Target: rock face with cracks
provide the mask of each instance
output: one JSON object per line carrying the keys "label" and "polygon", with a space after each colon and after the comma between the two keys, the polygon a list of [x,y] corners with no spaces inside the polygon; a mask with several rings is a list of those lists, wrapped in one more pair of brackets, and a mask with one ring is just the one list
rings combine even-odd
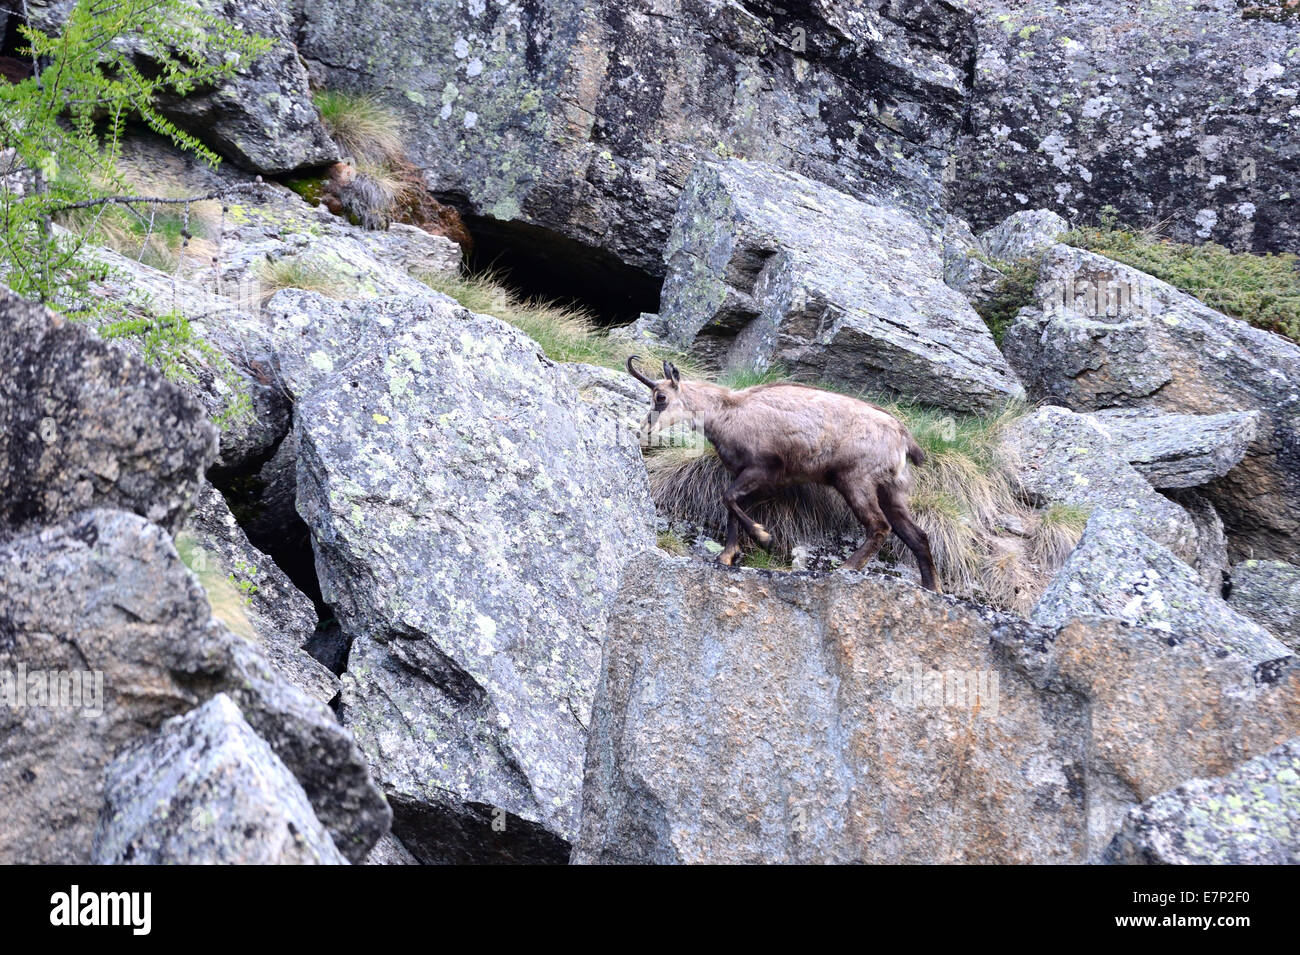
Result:
{"label": "rock face with cracks", "polygon": [[[109,763],[128,745],[150,734],[168,717],[181,715],[223,691],[237,703],[246,721],[296,777],[317,816],[344,857],[358,862],[390,825],[390,811],[368,776],[361,754],[330,711],[286,682],[252,646],[215,622],[198,581],[186,570],[165,531],[137,516],[120,510],[91,510],[47,528],[12,537],[0,547],[0,673],[42,675],[27,691],[23,705],[0,707],[0,861],[39,863],[88,862]],[[79,674],[80,692],[71,705],[50,705],[61,685],[47,676]]]}
{"label": "rock face with cracks", "polygon": [[1172,791],[1155,797],[1129,812],[1119,833],[1106,851],[1106,861],[1120,864],[1231,865],[1300,865],[1300,738],[1249,761],[1222,779],[1194,779]]}
{"label": "rock face with cracks", "polygon": [[1171,644],[1168,634],[1101,618],[1074,619],[1055,632],[874,575],[724,572],[650,551],[629,565],[612,616],[588,748],[582,827],[574,862],[1098,861],[1132,807],[1194,776],[1217,776],[1295,736],[1300,726],[1300,668],[1292,655],[1258,663],[1189,635]]}
{"label": "rock face with cracks", "polygon": [[944,599],[899,582],[862,574],[772,574],[753,571],[725,572],[651,551],[630,565],[612,618],[586,764],[582,832],[573,861],[670,863],[819,862],[1079,862],[1085,854],[1084,702],[1069,692],[1036,694],[1025,676],[991,638],[1004,630],[1008,640],[1042,641],[1046,635],[1021,621]]}
{"label": "rock face with cracks", "polygon": [[[189,562],[202,576],[210,575],[223,582],[223,598],[230,604],[227,625],[244,637],[256,643],[279,672],[310,697],[327,703],[338,694],[338,679],[303,649],[317,627],[317,612],[310,599],[299,591],[272,559],[252,546],[218,490],[205,483],[196,498],[194,510],[186,526],[187,541],[195,548]],[[210,602],[218,599],[210,593]]]}
{"label": "rock face with cracks", "polygon": [[108,506],[133,511],[169,529],[178,529],[190,496],[198,489],[203,467],[216,455],[217,433],[194,401],[140,360],[108,345],[83,328],[0,288],[0,464],[0,528],[58,520],[81,509]]}
{"label": "rock face with cracks", "polygon": [[1186,511],[1154,490],[1143,476],[1123,459],[1124,450],[1094,418],[1054,406],[1045,406],[1012,424],[1005,439],[1013,450],[1020,484],[1030,496],[1049,503],[1068,505],[1087,510],[1118,511],[1128,516],[1140,531],[1190,562],[1194,562],[1198,540],[1197,528]]}
{"label": "rock face with cracks", "polygon": [[1225,475],[1242,460],[1258,429],[1259,413],[1254,411],[1199,415],[1167,414],[1136,409],[1112,409],[1095,414],[1094,419],[1111,438],[1120,453],[1157,488],[1167,490],[1198,487]]}
{"label": "rock face with cracks", "polygon": [[[295,48],[289,6],[280,0],[242,0],[238,3],[224,3],[219,0],[196,0],[196,7],[222,18],[251,34],[272,39],[269,51],[241,66],[234,76],[218,85],[183,96],[168,95],[157,104],[162,113],[227,158],[258,174],[275,175],[336,161],[339,151],[325,128],[311,96],[307,72]],[[34,23],[48,32],[58,32],[74,4],[71,0],[28,0],[27,5]],[[157,57],[135,38],[125,37],[116,40],[146,74],[157,68]]]}
{"label": "rock face with cracks", "polygon": [[[581,399],[564,370],[544,358],[534,343],[497,319],[472,314],[437,296],[394,301],[380,314],[360,304],[332,324],[292,319],[328,304],[312,296],[287,296],[276,303],[298,335],[289,335],[281,364],[297,396],[298,508],[311,529],[322,591],[353,643],[340,711],[397,811],[396,833],[422,861],[478,859],[555,860],[576,834],[582,758],[608,608],[624,561],[649,543],[653,519],[644,469],[635,445],[620,441],[613,420]],[[365,321],[372,337],[364,350],[338,336],[352,318]]]}
{"label": "rock face with cracks", "polygon": [[1300,248],[1297,182],[1300,162],[1295,146],[1300,65],[1294,52],[1300,39],[1300,18],[1250,16],[1250,9],[1282,13],[1281,4],[1240,0],[1097,0],[1087,3],[1063,3],[1058,0],[973,0],[979,46],[973,65],[973,95],[951,182],[955,210],[981,229],[1020,209],[1046,207],[1075,222],[1093,220],[1110,205],[1123,221],[1143,226],[1157,224],[1176,239],[1194,242],[1211,240],[1240,249],[1277,251]]}
{"label": "rock face with cracks", "polygon": [[1229,602],[1234,610],[1255,620],[1293,649],[1300,649],[1300,566],[1279,561],[1262,561],[1253,559],[1240,562],[1231,568]]}
{"label": "rock face with cracks", "polygon": [[645,271],[662,274],[661,254],[682,184],[697,159],[742,156],[784,167],[858,195],[875,194],[914,213],[937,214],[945,153],[957,135],[973,45],[972,17],[956,2],[937,0],[892,4],[815,1],[797,10],[771,2],[719,3],[690,0],[665,6],[652,0],[439,3],[393,0],[379,7],[350,0],[324,0],[304,6],[301,51],[333,87],[376,90],[409,116],[412,155],[433,192],[457,197],[479,218],[543,227]]}
{"label": "rock face with cracks", "polygon": [[1198,635],[1209,644],[1244,656],[1257,664],[1288,655],[1289,649],[1259,625],[1233,610],[1217,593],[1208,592],[1192,568],[1136,529],[1128,515],[1100,508],[1089,520],[1081,540],[1034,607],[1032,621],[1055,628],[1079,616],[1107,616],[1169,635],[1170,641]]}
{"label": "rock face with cracks", "polygon": [[644,326],[677,347],[693,349],[718,366],[763,371],[778,364],[799,380],[833,382],[854,388],[899,394],[958,411],[986,410],[1024,393],[982,320],[961,295],[945,284],[941,248],[918,221],[895,207],[857,199],[806,178],[767,165],[738,161],[700,164],[687,182],[665,255],[668,267],[658,318]]}

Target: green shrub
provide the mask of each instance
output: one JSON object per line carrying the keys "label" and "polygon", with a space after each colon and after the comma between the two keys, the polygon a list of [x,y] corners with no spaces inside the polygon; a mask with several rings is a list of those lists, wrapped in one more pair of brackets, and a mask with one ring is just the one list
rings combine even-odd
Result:
{"label": "green shrub", "polygon": [[225,382],[227,397],[221,410],[214,416],[214,423],[223,430],[247,420],[253,413],[251,397],[245,384],[225,356],[204,339],[195,334],[189,321],[177,311],[158,316],[134,316],[104,322],[97,330],[105,340],[128,339],[138,344],[145,360],[161,371],[170,381],[194,384],[199,382],[199,369],[204,368]]}
{"label": "green shrub", "polygon": [[1033,304],[1035,288],[1038,276],[1038,263],[1032,258],[1009,263],[1000,262],[992,263],[1002,274],[994,286],[990,295],[976,304],[976,310],[991,332],[997,345],[1001,347],[1006,330],[1013,324],[1020,309]]}

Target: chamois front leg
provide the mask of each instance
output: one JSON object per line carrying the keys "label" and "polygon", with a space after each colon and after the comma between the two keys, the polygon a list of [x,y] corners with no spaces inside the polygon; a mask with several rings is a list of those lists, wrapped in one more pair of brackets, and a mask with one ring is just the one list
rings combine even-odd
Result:
{"label": "chamois front leg", "polygon": [[768,475],[762,469],[751,466],[738,474],[724,494],[724,503],[732,517],[739,522],[760,546],[768,548],[772,541],[771,534],[761,525],[751,519],[741,507],[740,501],[746,497],[763,488],[768,482]]}

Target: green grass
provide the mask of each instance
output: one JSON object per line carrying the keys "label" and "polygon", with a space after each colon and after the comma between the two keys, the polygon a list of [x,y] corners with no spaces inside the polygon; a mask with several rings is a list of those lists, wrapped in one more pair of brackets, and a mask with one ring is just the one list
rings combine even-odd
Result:
{"label": "green grass", "polygon": [[1234,253],[1216,244],[1193,245],[1171,241],[1150,230],[1130,230],[1117,227],[1110,217],[1104,217],[1100,226],[1073,229],[1065,238],[1066,243],[1097,253],[1143,271],[1195,297],[1213,309],[1244,320],[1253,325],[1300,343],[1300,258],[1291,253],[1275,254]]}
{"label": "green grass", "polygon": [[689,552],[688,544],[680,535],[672,531],[658,532],[657,539],[657,545],[659,549],[675,556],[682,556]]}
{"label": "green grass", "polygon": [[350,157],[358,164],[377,164],[400,159],[406,152],[401,119],[395,111],[372,96],[335,90],[320,90],[313,97],[324,124],[345,157]]}
{"label": "green grass", "polygon": [[765,570],[789,571],[791,566],[789,561],[774,553],[755,548],[744,555],[741,561],[741,567]]}
{"label": "green grass", "polygon": [[580,308],[518,296],[492,274],[463,275],[457,273],[431,272],[414,274],[416,278],[435,290],[447,295],[472,312],[494,316],[516,327],[538,343],[545,355],[554,361],[586,363],[624,371],[627,357],[633,353],[641,355],[650,375],[663,359],[673,361],[688,375],[696,370],[692,362],[682,354],[611,338],[595,321],[591,314]]}
{"label": "green grass", "polygon": [[976,310],[991,332],[996,344],[1001,347],[1006,330],[1013,324],[1020,309],[1033,304],[1033,296],[1038,276],[1038,263],[1030,258],[1010,263],[1002,262],[990,263],[1002,273],[989,296],[975,304]]}

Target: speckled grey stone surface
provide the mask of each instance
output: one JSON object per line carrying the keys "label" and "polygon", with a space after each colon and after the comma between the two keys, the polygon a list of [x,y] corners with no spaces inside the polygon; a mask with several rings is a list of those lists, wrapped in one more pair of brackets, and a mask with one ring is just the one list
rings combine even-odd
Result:
{"label": "speckled grey stone surface", "polygon": [[[157,104],[162,113],[224,156],[259,174],[276,175],[337,160],[338,150],[326,130],[311,95],[308,76],[295,47],[290,5],[278,0],[241,0],[237,4],[218,0],[197,0],[196,6],[251,33],[272,39],[271,50],[240,67],[233,77],[214,88],[194,91],[186,97],[166,96]],[[67,0],[27,0],[33,20],[44,29],[57,32],[73,4]],[[140,43],[128,37],[118,39],[118,46],[128,52],[145,73],[157,68],[155,60]]]}
{"label": "speckled grey stone surface", "polygon": [[1258,428],[1243,460],[1225,475],[1206,486],[1206,493],[1224,519],[1234,557],[1254,556],[1287,559],[1300,553],[1300,469],[1295,451],[1300,425],[1300,345],[1217,312],[1163,282],[1094,253],[1057,244],[1044,254],[1033,306],[1022,310],[1003,340],[1006,354],[1031,396],[1082,411],[1124,406],[1194,415],[1259,411]]}
{"label": "speckled grey stone surface", "polygon": [[668,266],[658,317],[650,329],[675,346],[694,349],[717,366],[764,370],[778,363],[796,378],[921,398],[933,405],[961,410],[984,410],[1024,393],[985,325],[966,300],[944,283],[942,247],[924,226],[899,209],[856,199],[799,175],[763,164],[736,160],[698,165],[686,184],[665,256]]}
{"label": "speckled grey stone surface", "polygon": [[1247,762],[1227,776],[1215,779],[1194,779],[1131,810],[1107,851],[1106,861],[1119,864],[1205,865],[1300,865],[1300,739],[1295,739]]}
{"label": "speckled grey stone surface", "polygon": [[1132,516],[1100,508],[1090,517],[1082,538],[1033,609],[1030,619],[1044,626],[1059,627],[1074,618],[1091,615],[1115,617],[1133,625],[1168,634],[1171,641],[1197,635],[1212,646],[1224,648],[1259,663],[1289,655],[1289,649],[1261,627],[1232,609],[1219,595],[1207,592],[1193,569],[1133,527]]}
{"label": "speckled grey stone surface", "polygon": [[279,675],[253,646],[215,622],[198,580],[185,569],[167,533],[138,516],[121,510],[91,510],[41,530],[17,536],[0,545],[0,673],[98,671],[102,693],[99,707],[32,705],[0,708],[0,860],[9,862],[88,862],[95,822],[102,800],[105,768],[124,747],[152,731],[166,718],[184,713],[223,691],[236,702],[248,723],[296,777],[322,824],[345,856],[358,862],[389,826],[391,813],[369,777],[361,754],[327,707],[309,698]]}
{"label": "speckled grey stone surface", "polygon": [[[652,539],[653,513],[638,448],[620,439],[608,414],[581,399],[565,370],[542,356],[536,344],[500,320],[470,313],[436,296],[370,305],[283,294],[273,305],[300,334],[288,336],[279,362],[297,398],[298,509],[311,529],[323,595],[354,640],[341,710],[389,797],[409,810],[399,817],[398,836],[419,855],[428,840],[402,826],[469,828],[482,819],[482,852],[491,855],[491,811],[508,814],[510,834],[543,832],[558,846],[576,835],[582,754],[607,612],[623,562]],[[476,849],[448,842],[445,859]],[[344,332],[356,321],[367,329],[357,341]]]}
{"label": "speckled grey stone surface", "polygon": [[217,434],[198,403],[139,359],[107,344],[87,329],[0,288],[0,485],[0,534],[10,528],[56,521],[83,508],[120,506],[175,531],[206,468],[217,453]]}
{"label": "speckled grey stone surface", "polygon": [[1120,220],[1136,226],[1160,225],[1161,231],[1185,241],[1213,240],[1236,248],[1275,251],[1300,249],[1300,159],[1294,147],[1300,116],[1300,63],[1294,52],[1300,42],[1300,18],[1245,19],[1239,0],[1092,0],[1086,3],[1055,0],[968,0],[966,6],[976,13],[978,40],[970,114],[950,178],[954,210],[984,229],[1019,209],[1048,207],[1073,222],[1094,222],[1106,206],[1114,207]]}
{"label": "speckled grey stone surface", "polygon": [[1229,603],[1236,610],[1261,624],[1293,649],[1300,650],[1300,566],[1284,562],[1248,559],[1232,566]]}
{"label": "speckled grey stone surface", "polygon": [[347,864],[314,813],[299,783],[265,742],[245,722],[238,707],[224,694],[217,694],[202,706],[164,722],[157,733],[120,754],[106,772],[105,800],[96,831],[92,859],[95,864],[180,865],[227,864]]}
{"label": "speckled grey stone surface", "polygon": [[253,547],[219,492],[205,481],[197,496],[185,529],[203,553],[199,559],[213,561],[213,572],[230,577],[233,588],[245,599],[244,609],[263,653],[282,675],[309,696],[326,704],[338,694],[338,679],[302,648],[317,628],[317,612],[310,599],[298,590],[270,557]]}
{"label": "speckled grey stone surface", "polygon": [[1051,210],[1040,209],[1016,212],[997,225],[979,235],[980,246],[984,253],[995,260],[1008,263],[1038,256],[1060,240],[1069,229],[1069,223]]}
{"label": "speckled grey stone surface", "polygon": [[1125,461],[1121,450],[1091,416],[1078,414],[1061,407],[1045,406],[1011,424],[1004,438],[1014,454],[1018,478],[1028,494],[1044,501],[1083,508],[1121,511],[1131,517],[1141,531],[1187,560],[1192,560],[1196,550],[1197,531],[1186,511],[1156,492],[1142,475]]}
{"label": "speckled grey stone surface", "polygon": [[695,0],[665,5],[653,0],[430,3],[419,0],[391,0],[381,5],[345,0],[320,0],[304,6],[298,47],[329,86],[374,90],[406,115],[413,155],[435,192],[462,196],[473,215],[541,226],[661,275],[662,252],[682,183],[697,159],[739,156],[789,168],[857,194],[873,193],[914,212],[938,213],[945,152],[957,135],[974,39],[971,16],[950,0],[925,0],[900,4],[816,1],[797,10],[765,0],[740,4]]}
{"label": "speckled grey stone surface", "polygon": [[1094,414],[1094,419],[1111,438],[1118,452],[1156,488],[1171,489],[1198,487],[1225,475],[1242,460],[1258,429],[1259,413],[1255,411],[1200,415],[1169,414],[1139,409],[1109,409]]}
{"label": "speckled grey stone surface", "polygon": [[[1042,649],[1050,635],[1024,622],[889,578],[861,573],[774,573],[752,570],[728,571],[651,550],[630,564],[612,617],[586,763],[582,831],[573,859],[580,863],[839,863],[1082,862],[1087,845],[1084,791],[1086,715],[1083,700],[1068,692],[1034,689],[1033,680],[993,638]],[[985,679],[978,702],[965,679]]]}

